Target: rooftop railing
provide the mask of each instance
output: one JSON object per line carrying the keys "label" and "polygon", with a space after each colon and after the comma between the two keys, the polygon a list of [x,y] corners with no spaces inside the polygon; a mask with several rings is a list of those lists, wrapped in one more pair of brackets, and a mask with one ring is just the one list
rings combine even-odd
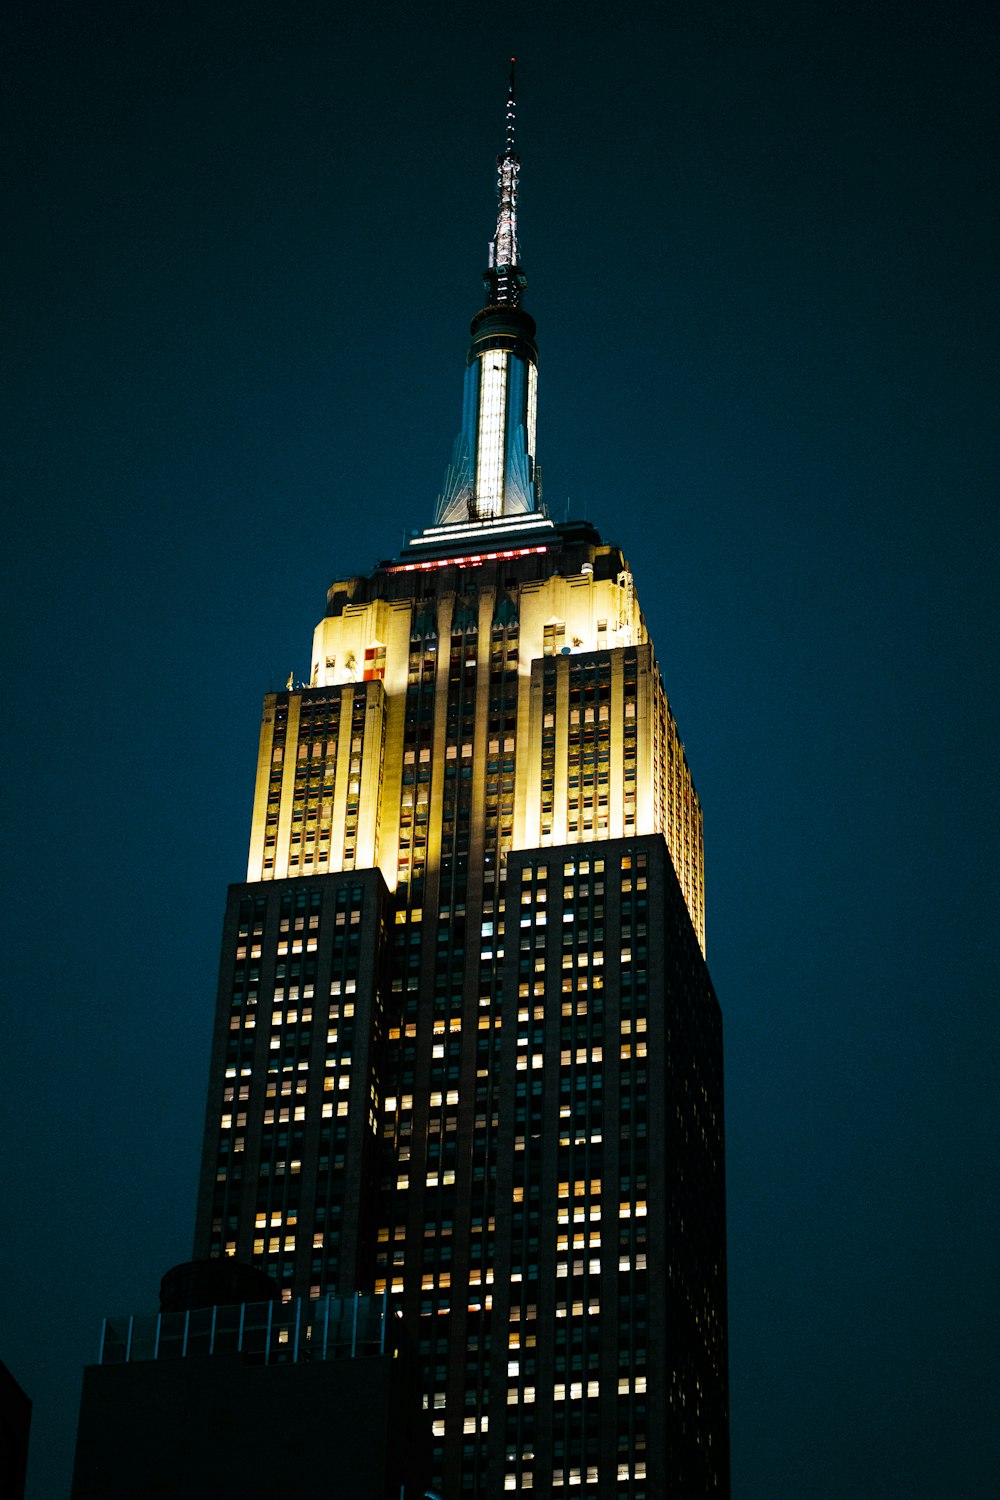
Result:
{"label": "rooftop railing", "polygon": [[237,1357],[247,1363],[266,1364],[347,1359],[395,1352],[399,1345],[402,1327],[388,1313],[386,1295],[368,1296],[356,1295],[349,1297],[298,1298],[288,1302],[257,1302],[156,1314],[106,1318],[103,1322],[98,1363],[104,1365],[196,1357]]}

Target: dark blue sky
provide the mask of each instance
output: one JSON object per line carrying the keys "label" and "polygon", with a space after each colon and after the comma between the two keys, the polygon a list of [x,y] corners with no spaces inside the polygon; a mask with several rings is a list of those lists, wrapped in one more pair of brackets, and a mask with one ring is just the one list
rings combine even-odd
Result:
{"label": "dark blue sky", "polygon": [[0,1354],[36,1401],[30,1500],[65,1500],[82,1364],[92,1359],[103,1314],[154,1308],[160,1273],[189,1254],[218,942],[226,883],[244,875],[261,693],[307,667],[327,582],[397,550],[404,528],[428,523],[459,422],[463,360],[494,210],[493,157],[500,147],[505,55],[519,53],[522,248],[540,346],[539,447],[550,508],[587,516],[628,552],[706,812],[709,961],[726,1017],[734,1500],[907,1496],[981,1500],[996,1487],[997,807],[997,39],[994,7],[811,3],[379,7],[364,16],[314,4],[37,4],[7,12],[3,45],[6,575],[4,1225],[0,1250]]}

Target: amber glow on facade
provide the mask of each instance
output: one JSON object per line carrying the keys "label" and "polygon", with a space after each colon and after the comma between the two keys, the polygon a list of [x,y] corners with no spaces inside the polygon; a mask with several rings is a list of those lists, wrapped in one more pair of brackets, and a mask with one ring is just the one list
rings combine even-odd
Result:
{"label": "amber glow on facade", "polygon": [[[578,574],[526,581],[511,593],[491,579],[477,580],[471,622],[467,605],[444,578],[418,644],[413,636],[413,601],[382,599],[344,607],[321,622],[314,635],[311,686],[265,699],[247,879],[255,881],[378,866],[391,891],[411,862],[413,839],[403,801],[407,696],[416,676],[438,703],[429,744],[420,749],[426,764],[441,765],[461,753],[472,777],[469,856],[502,859],[512,850],[652,833],[664,833],[702,948],[705,936],[702,813],[627,568],[608,579],[595,576],[595,559],[609,559],[612,549],[600,546],[587,555]],[[488,675],[493,664],[494,616],[506,605],[519,616],[515,648],[505,653],[504,667],[517,684],[501,732],[487,694],[477,695],[467,738],[462,746],[448,743],[447,704],[453,661],[439,644],[461,638],[461,661]],[[509,757],[504,820],[489,826],[488,766],[491,754]],[[437,862],[442,846],[443,802],[428,800],[422,835],[424,861]],[[477,553],[457,560],[396,566],[471,571],[486,565]],[[331,598],[349,600],[352,580],[332,585]],[[546,684],[542,664],[551,657],[555,676]],[[489,559],[495,567],[517,551]]]}

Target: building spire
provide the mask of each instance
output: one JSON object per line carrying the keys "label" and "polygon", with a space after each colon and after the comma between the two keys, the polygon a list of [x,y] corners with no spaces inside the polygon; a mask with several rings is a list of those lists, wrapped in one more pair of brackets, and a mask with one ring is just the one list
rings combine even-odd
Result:
{"label": "building spire", "polygon": [[497,157],[498,207],[496,235],[489,248],[489,263],[484,275],[485,303],[472,320],[465,383],[462,425],[437,503],[436,525],[495,521],[514,516],[533,515],[542,511],[540,475],[536,460],[537,356],[534,320],[519,304],[527,279],[519,263],[516,214],[520,161],[515,149],[515,59],[511,57],[505,114],[504,151]]}
{"label": "building spire", "polygon": [[490,247],[489,266],[484,279],[488,305],[517,307],[521,292],[526,285],[526,278],[518,263],[519,253],[517,238],[517,190],[520,160],[515,151],[516,98],[515,91],[515,59],[511,57],[505,119],[505,149],[497,158],[498,178],[498,210],[496,234]]}

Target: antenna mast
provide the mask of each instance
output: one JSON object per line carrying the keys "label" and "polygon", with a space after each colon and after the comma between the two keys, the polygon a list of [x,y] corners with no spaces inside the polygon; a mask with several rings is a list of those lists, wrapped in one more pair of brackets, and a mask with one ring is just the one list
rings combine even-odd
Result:
{"label": "antenna mast", "polygon": [[526,280],[518,265],[519,253],[517,238],[517,192],[520,161],[515,150],[516,99],[515,90],[515,60],[512,56],[506,104],[504,152],[497,157],[498,177],[498,211],[496,235],[490,249],[490,267],[493,283],[491,289],[495,305],[517,305]]}

